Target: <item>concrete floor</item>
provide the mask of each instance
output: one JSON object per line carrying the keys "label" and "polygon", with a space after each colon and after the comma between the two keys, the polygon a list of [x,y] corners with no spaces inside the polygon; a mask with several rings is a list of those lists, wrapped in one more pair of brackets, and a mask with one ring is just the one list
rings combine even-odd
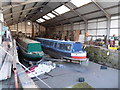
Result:
{"label": "concrete floor", "polygon": [[[3,89],[8,90],[15,90],[15,84],[14,77],[14,73],[12,71],[11,76],[11,78],[1,81],[0,82],[0,90],[5,90]],[[18,80],[18,88],[20,88],[22,90],[22,88],[20,82]]]}
{"label": "concrete floor", "polygon": [[[50,72],[51,73],[47,73],[50,75],[40,75],[39,77],[51,87],[54,88],[62,88],[69,87],[77,83],[79,83],[78,80],[80,77],[84,77],[85,78],[85,82],[86,82],[94,88],[118,88],[118,70],[111,68],[108,67],[107,69],[100,69],[100,67],[101,65],[91,62],[90,62],[88,67],[84,67],[79,65],[80,64],[70,63],[61,64],[60,67],[58,67]],[[37,81],[39,80],[35,78],[33,79],[37,85],[41,88],[49,88],[42,83],[43,82]]]}
{"label": "concrete floor", "polygon": [[10,78],[6,80],[0,81],[0,90],[3,89],[10,89],[15,88],[15,85],[13,71],[12,73],[11,76],[12,74],[11,78]]}

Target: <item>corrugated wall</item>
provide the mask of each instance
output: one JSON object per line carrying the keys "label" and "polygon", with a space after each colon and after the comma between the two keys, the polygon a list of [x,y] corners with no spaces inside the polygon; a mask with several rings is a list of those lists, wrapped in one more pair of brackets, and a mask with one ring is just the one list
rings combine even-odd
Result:
{"label": "corrugated wall", "polygon": [[[20,32],[21,31],[22,33],[25,33],[26,35],[30,35],[30,36],[32,35],[32,21],[30,25],[27,24],[29,22],[22,22],[22,23],[18,23],[18,27],[17,24],[9,26],[10,29],[12,32]],[[35,35],[40,35],[41,33],[45,32],[45,30],[46,30],[44,26],[42,26],[36,23],[33,24],[34,25]],[[19,28],[17,29],[17,27]],[[19,30],[17,31],[17,30]]]}
{"label": "corrugated wall", "polygon": [[[88,34],[91,35],[106,35],[107,31],[107,18],[98,18],[100,19],[96,19],[90,20],[88,22]],[[56,29],[57,32],[62,30],[62,28],[65,30],[69,31],[70,30],[72,29],[72,30],[77,30],[81,30],[81,34],[84,35],[85,31],[84,33],[85,29],[85,25],[84,22],[78,22],[73,24],[73,29],[71,27],[71,25],[69,24],[63,26],[65,27],[57,26]],[[111,19],[110,31],[110,35],[111,37],[114,33],[117,37],[118,35],[118,30],[120,27],[119,25],[118,27],[118,16],[112,16]],[[93,38],[95,41],[96,37]],[[96,38],[101,38],[102,37],[98,37]]]}

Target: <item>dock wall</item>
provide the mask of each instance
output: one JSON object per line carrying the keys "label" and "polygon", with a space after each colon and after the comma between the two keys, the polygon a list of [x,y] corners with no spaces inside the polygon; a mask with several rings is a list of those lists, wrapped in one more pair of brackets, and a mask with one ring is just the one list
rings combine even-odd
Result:
{"label": "dock wall", "polygon": [[85,49],[87,51],[87,55],[90,60],[95,62],[98,63],[108,66],[113,68],[120,69],[120,51],[115,50],[111,50],[97,46],[91,46],[87,45]]}

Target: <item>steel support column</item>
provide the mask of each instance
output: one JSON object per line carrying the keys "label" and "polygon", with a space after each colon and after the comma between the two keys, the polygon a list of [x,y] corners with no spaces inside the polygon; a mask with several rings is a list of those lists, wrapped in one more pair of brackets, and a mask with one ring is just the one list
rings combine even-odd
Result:
{"label": "steel support column", "polygon": [[107,40],[110,35],[110,24],[111,18],[110,14],[107,14],[109,13],[105,11],[102,6],[97,3],[96,0],[92,0],[93,3],[104,13],[107,18],[107,34],[106,32],[107,36]]}

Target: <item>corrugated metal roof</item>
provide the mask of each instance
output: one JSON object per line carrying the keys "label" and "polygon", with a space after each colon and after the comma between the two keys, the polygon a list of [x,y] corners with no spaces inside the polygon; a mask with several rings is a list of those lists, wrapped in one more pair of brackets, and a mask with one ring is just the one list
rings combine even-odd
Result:
{"label": "corrugated metal roof", "polygon": [[[12,0],[17,2],[10,2],[11,0],[3,0],[2,7],[3,9],[4,19],[8,25],[12,25],[14,23],[23,22],[21,21],[30,20],[35,21],[45,15],[59,7],[64,3],[62,2],[50,2],[50,0],[42,0],[43,2],[37,2],[38,1],[42,1],[40,0],[36,0],[36,2],[34,1],[30,0]],[[82,14],[80,15],[86,19],[86,20],[99,17],[105,17],[105,14],[92,2],[88,4],[76,8],[76,6],[73,6],[75,5],[68,2],[70,6],[74,9],[68,12],[67,12],[52,19],[46,21],[42,23],[42,25],[47,26],[49,23],[49,26],[53,24],[58,25],[56,24],[66,23],[75,22],[83,19],[79,17],[79,15],[74,12],[73,11],[73,10],[79,13]],[[106,2],[106,0],[96,0],[99,5],[109,14],[111,15],[118,14],[118,2],[115,2],[115,0],[112,0],[110,2]],[[119,0],[116,0],[117,1]],[[112,1],[114,2],[111,2]]]}

